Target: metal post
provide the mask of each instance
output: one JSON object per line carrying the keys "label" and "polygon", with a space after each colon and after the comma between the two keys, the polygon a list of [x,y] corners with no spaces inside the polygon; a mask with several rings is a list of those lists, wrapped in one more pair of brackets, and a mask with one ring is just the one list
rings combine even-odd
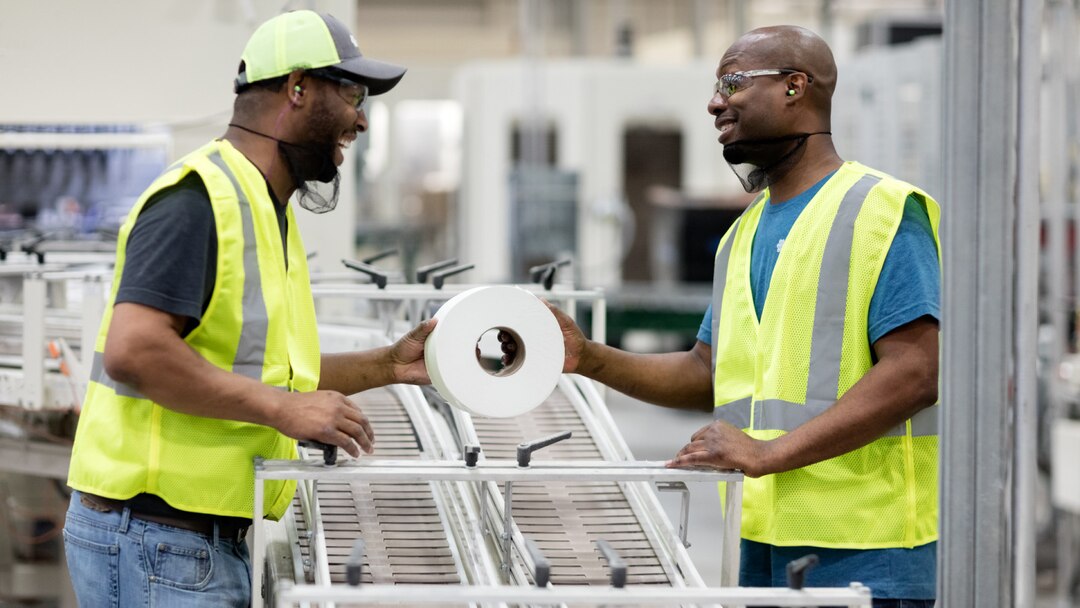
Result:
{"label": "metal post", "polygon": [[1013,512],[1016,444],[1013,433],[1019,404],[1017,389],[1029,390],[1030,380],[1017,360],[1025,351],[1028,314],[1030,283],[1017,283],[1018,264],[1029,262],[1037,243],[1028,238],[1025,225],[1018,224],[1030,185],[1018,178],[1018,150],[1029,150],[1030,126],[1019,110],[1028,110],[1033,90],[1018,86],[1002,88],[993,81],[1018,82],[1021,73],[1020,0],[985,3],[951,2],[946,4],[945,61],[944,159],[946,180],[943,201],[943,296],[940,451],[941,455],[941,538],[938,569],[938,603],[945,606],[1014,606],[1015,588],[1013,539],[1016,523]]}
{"label": "metal post", "polygon": [[[606,344],[606,297],[598,297],[593,301],[590,334],[589,338],[602,344]],[[610,391],[606,385],[596,383],[602,400],[607,404]]]}
{"label": "metal post", "polygon": [[[1047,297],[1043,307],[1053,330],[1053,338],[1047,360],[1050,369],[1056,370],[1067,348],[1067,310],[1071,308],[1067,295],[1067,280],[1066,203],[1069,184],[1069,145],[1066,128],[1069,107],[1064,70],[1055,65],[1055,69],[1048,70],[1045,87],[1047,94],[1046,98],[1047,122],[1054,127],[1047,129],[1045,147],[1047,154],[1044,162],[1045,196],[1042,202],[1042,217],[1045,222],[1046,242],[1044,257],[1046,263],[1045,290]],[[1051,3],[1047,34],[1050,57],[1066,57],[1068,44],[1066,23],[1061,21],[1072,18],[1068,3],[1060,1]],[[1033,83],[1027,83],[1038,91],[1042,88],[1041,78],[1037,78]],[[1061,400],[1052,389],[1050,396],[1055,407]],[[1039,58],[1035,57],[1033,69],[1040,70]],[[1037,113],[1039,106],[1037,97],[1032,111]],[[1032,43],[1038,46],[1040,41],[1037,36]],[[1034,171],[1039,172],[1037,164]]]}
{"label": "metal post", "polygon": [[512,566],[511,548],[512,544],[512,494],[513,482],[505,481],[504,500],[504,525],[501,537],[503,542],[504,560],[503,568],[504,572],[509,572]]}
{"label": "metal post", "polygon": [[41,273],[35,271],[25,275],[23,285],[23,337],[22,352],[23,388],[20,398],[20,406],[30,409],[41,409],[44,404],[45,313],[47,304],[46,282]]}
{"label": "metal post", "polygon": [[[262,608],[264,604],[263,589],[262,585],[265,556],[265,544],[263,523],[264,495],[264,481],[256,476],[254,483],[253,516],[251,529],[252,533],[252,582],[251,586],[252,592],[252,608]],[[262,458],[256,458],[254,464],[257,473],[262,464]]]}
{"label": "metal post", "polygon": [[[1036,1],[1021,3],[1019,24],[1017,126],[1017,204],[1020,211],[1017,216],[1016,287],[1014,305],[1018,317],[1015,328],[1016,402],[1014,425],[1016,436],[1013,505],[1016,521],[1012,541],[1013,547],[1014,607],[1034,606],[1036,602],[1035,566],[1036,562],[1035,538],[1037,533],[1035,510],[1037,470],[1038,400],[1037,390],[1038,326],[1039,311],[1038,296],[1040,223],[1038,214],[1040,161],[1039,152],[1039,95],[1041,80],[1040,36],[1042,28],[1042,4]],[[1066,250],[1060,250],[1063,284]],[[1062,313],[1063,328],[1057,338],[1065,345],[1064,317]],[[1064,313],[1064,301],[1057,304]],[[1054,349],[1059,356],[1063,349]]]}
{"label": "metal post", "polygon": [[724,484],[725,492],[721,554],[721,586],[736,587],[739,583],[740,555],[742,483],[733,483],[729,482]]}

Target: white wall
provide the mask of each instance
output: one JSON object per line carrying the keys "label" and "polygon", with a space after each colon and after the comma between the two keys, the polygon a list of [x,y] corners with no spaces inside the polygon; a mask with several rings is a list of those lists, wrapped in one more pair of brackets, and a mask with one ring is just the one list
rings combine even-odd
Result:
{"label": "white wall", "polygon": [[[173,157],[179,156],[224,133],[234,98],[232,87],[243,47],[254,28],[286,6],[287,2],[202,0],[40,0],[24,1],[4,0],[0,8],[0,77],[5,89],[0,100],[0,123],[60,124],[65,123],[160,123],[168,126],[173,134]],[[352,257],[355,216],[352,175],[343,175],[341,200],[336,211],[320,217],[299,209],[300,226],[309,248],[317,243],[320,254],[312,263],[314,269],[340,270],[339,257]],[[354,0],[315,0],[291,3],[297,7],[330,12],[347,24],[355,22]],[[361,39],[361,50],[378,58],[378,49],[367,49]],[[347,157],[345,167],[354,165]]]}
{"label": "white wall", "polygon": [[582,285],[613,286],[620,282],[622,227],[611,203],[623,199],[623,132],[629,124],[679,125],[683,134],[683,190],[692,195],[740,194],[742,190],[723,158],[712,119],[706,109],[714,79],[715,66],[711,61],[675,66],[643,65],[616,60],[547,61],[536,74],[543,86],[528,88],[542,93],[539,102],[525,98],[527,71],[521,61],[475,63],[462,69],[455,82],[455,95],[463,104],[465,116],[463,180],[458,213],[462,261],[477,264],[476,280],[489,281],[505,280],[509,275],[510,245],[507,233],[509,207],[510,129],[515,120],[536,104],[558,126],[558,167],[579,173],[578,259]]}

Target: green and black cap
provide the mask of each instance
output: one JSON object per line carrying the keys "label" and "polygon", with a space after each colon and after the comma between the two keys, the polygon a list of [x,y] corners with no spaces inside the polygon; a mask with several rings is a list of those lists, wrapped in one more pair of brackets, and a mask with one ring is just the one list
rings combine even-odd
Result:
{"label": "green and black cap", "polygon": [[393,88],[404,75],[407,68],[363,57],[355,38],[341,21],[330,15],[309,10],[298,10],[281,14],[263,23],[252,35],[243,51],[240,71],[235,81],[235,89],[239,91],[248,84],[285,75],[297,69],[333,68],[347,77],[367,86],[371,95],[383,94]]}

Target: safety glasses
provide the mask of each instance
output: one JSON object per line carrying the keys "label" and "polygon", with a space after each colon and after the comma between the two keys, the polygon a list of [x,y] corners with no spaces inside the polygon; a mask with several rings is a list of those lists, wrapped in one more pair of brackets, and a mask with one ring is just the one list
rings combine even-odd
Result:
{"label": "safety glasses", "polygon": [[[754,78],[761,76],[797,73],[805,73],[800,70],[785,68],[773,68],[734,72],[722,75],[714,85],[713,96],[719,95],[725,101],[731,96],[752,86]],[[806,74],[808,83],[813,83],[813,76]]]}
{"label": "safety glasses", "polygon": [[364,85],[344,77],[333,71],[324,68],[322,69],[308,70],[307,73],[319,79],[337,84],[336,91],[342,98],[359,112],[368,98],[368,88]]}

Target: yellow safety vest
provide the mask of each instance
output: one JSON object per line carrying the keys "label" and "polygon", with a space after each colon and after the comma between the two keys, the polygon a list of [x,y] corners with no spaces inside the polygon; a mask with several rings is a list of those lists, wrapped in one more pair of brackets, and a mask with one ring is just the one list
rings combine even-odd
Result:
{"label": "yellow safety vest", "polygon": [[[794,223],[777,260],[760,322],[755,312],[750,283],[751,246],[769,191],[764,192],[724,235],[717,252],[713,296],[713,352],[715,414],[762,441],[779,437],[823,412],[865,375],[873,365],[868,335],[868,313],[879,275],[902,217],[906,198],[913,195],[924,203],[938,245],[939,206],[920,189],[854,162],[847,162],[827,181]],[[914,547],[937,539],[938,502],[938,405],[923,410],[876,441],[852,452],[792,471],[744,480],[742,537],[775,545],[857,549]]]}
{"label": "yellow safety vest", "polygon": [[[217,271],[213,293],[199,325],[184,340],[213,366],[291,391],[312,391],[317,388],[320,370],[320,351],[305,251],[291,208],[287,209],[287,269],[276,211],[261,172],[226,140],[213,141],[182,159],[155,180],[134,206],[120,232],[112,294],[96,342],[91,376],[74,443],[68,483],[75,489],[115,499],[126,499],[143,492],[157,495],[175,508],[193,512],[251,518],[253,511],[253,458],[295,459],[295,441],[272,428],[256,424],[187,415],[163,407],[140,395],[133,387],[112,380],[104,370],[103,355],[116,293],[124,269],[126,241],[144,204],[155,192],[175,184],[191,171],[199,174],[209,193],[217,231]],[[290,503],[295,491],[295,481],[266,481],[265,517],[279,519]]]}

